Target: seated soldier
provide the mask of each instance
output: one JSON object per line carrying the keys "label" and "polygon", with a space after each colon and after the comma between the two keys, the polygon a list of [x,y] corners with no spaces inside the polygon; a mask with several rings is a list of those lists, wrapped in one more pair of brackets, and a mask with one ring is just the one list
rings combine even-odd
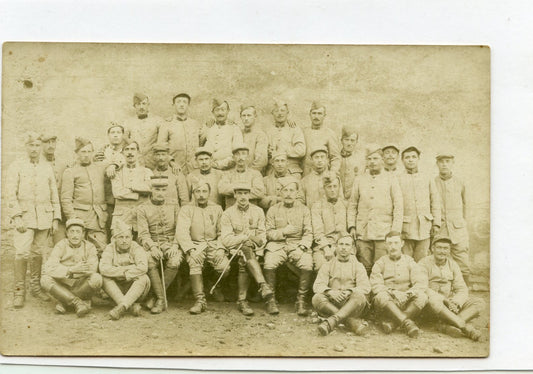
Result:
{"label": "seated soldier", "polygon": [[[183,256],[175,236],[177,216],[179,209],[178,205],[166,201],[169,177],[163,175],[151,177],[151,199],[140,206],[137,212],[137,221],[139,242],[148,253],[148,273],[151,283],[151,287],[156,299],[151,298],[146,304],[153,314],[160,314],[165,308],[165,291],[174,280],[178,272]],[[164,274],[163,283],[159,272],[161,263],[164,263]]]}
{"label": "seated soldier", "polygon": [[147,254],[137,243],[132,240],[132,230],[130,226],[121,221],[117,220],[113,230],[113,241],[107,245],[103,252],[99,267],[101,273],[103,277],[103,287],[107,294],[112,298],[116,305],[109,313],[111,319],[116,320],[120,319],[128,309],[135,316],[141,315],[141,307],[138,301],[142,300],[148,293],[150,289],[150,281],[147,275],[148,265]]}
{"label": "seated soldier", "polygon": [[[267,241],[264,266],[264,276],[273,291],[276,286],[276,269],[287,262],[299,277],[299,284],[296,304],[297,314],[303,316],[308,314],[305,299],[310,288],[313,263],[310,249],[312,242],[312,232],[310,212],[306,206],[296,199],[299,185],[298,180],[291,176],[277,180],[281,185],[281,191],[283,202],[278,203],[268,210],[266,218]],[[279,310],[274,297],[267,302],[267,313],[272,314],[278,314]]]}
{"label": "seated soldier", "polygon": [[250,193],[251,187],[249,183],[243,182],[234,184],[234,196],[237,202],[229,208],[222,214],[221,221],[221,242],[233,255],[233,251],[239,250],[242,254],[239,258],[238,289],[238,309],[246,316],[253,315],[254,312],[247,303],[246,298],[249,285],[249,278],[248,273],[250,273],[259,286],[261,295],[264,300],[270,299],[274,294],[266,282],[256,256],[262,256],[266,242],[265,217],[263,210],[255,205],[250,203]]}
{"label": "seated soldier", "polygon": [[360,318],[367,305],[367,296],[370,292],[370,283],[364,266],[353,255],[353,238],[347,233],[337,240],[336,251],[336,257],[324,264],[319,271],[313,287],[314,295],[312,301],[313,306],[320,316],[329,317],[318,326],[319,334],[327,335],[334,330],[339,323],[344,323],[357,335],[365,335],[368,331],[368,323]]}
{"label": "seated soldier", "polygon": [[339,177],[331,172],[327,172],[324,176],[322,180],[325,192],[325,198],[321,199],[313,204],[311,211],[311,217],[312,221],[314,242],[313,249],[313,254],[314,270],[318,271],[325,262],[331,260],[334,256],[334,245],[339,238],[347,234],[347,203],[342,197]]}
{"label": "seated soldier", "polygon": [[432,248],[433,254],[426,257],[420,260],[419,264],[426,273],[428,278],[429,286],[427,290],[428,302],[426,308],[433,315],[440,319],[439,329],[443,332],[453,336],[462,335],[461,332],[469,338],[475,341],[479,340],[481,336],[480,332],[467,322],[479,315],[479,313],[485,306],[483,300],[469,296],[468,292],[468,288],[465,283],[459,265],[450,257],[451,239],[445,236],[437,236],[433,241]]}
{"label": "seated soldier", "polygon": [[[288,167],[288,157],[286,151],[277,151],[272,154],[270,163],[273,172],[262,178],[265,186],[265,195],[261,200],[259,205],[266,211],[272,206],[283,201],[280,193],[278,179],[289,176],[291,176]],[[298,194],[297,199],[304,203],[305,201],[301,186],[298,190]]]}
{"label": "seated soldier", "polygon": [[422,269],[412,258],[402,253],[403,242],[399,232],[391,231],[385,237],[387,255],[383,256],[374,264],[370,277],[370,281],[374,298],[373,302],[376,310],[379,314],[387,312],[393,321],[382,321],[382,328],[387,335],[398,325],[406,332],[409,337],[418,337],[419,329],[412,319],[423,309],[427,302],[427,279]]}
{"label": "seated soldier", "polygon": [[[193,198],[193,203],[180,208],[176,228],[176,238],[184,253],[190,269],[191,288],[196,299],[195,304],[188,310],[192,314],[200,314],[206,310],[206,300],[203,285],[203,268],[206,260],[218,274],[224,278],[228,275],[229,261],[224,248],[220,241],[220,219],[222,215],[222,208],[209,200],[210,192],[210,186],[207,181],[201,179],[194,182],[192,186]],[[225,301],[219,285],[215,290],[214,298],[218,301]]]}
{"label": "seated soldier", "polygon": [[42,288],[59,301],[56,307],[56,311],[61,314],[67,313],[67,307],[73,307],[78,317],[85,315],[90,311],[90,298],[102,288],[102,276],[97,273],[98,267],[98,259],[96,247],[88,241],[83,239],[85,234],[84,221],[78,218],[71,218],[66,223],[66,238],[57,243],[51,253],[45,265],[41,282]]}

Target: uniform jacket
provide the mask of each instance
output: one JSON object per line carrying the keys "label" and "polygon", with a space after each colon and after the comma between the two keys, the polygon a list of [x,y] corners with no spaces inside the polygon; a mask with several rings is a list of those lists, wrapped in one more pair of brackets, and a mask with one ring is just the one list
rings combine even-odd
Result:
{"label": "uniform jacket", "polygon": [[51,228],[54,219],[61,220],[61,212],[55,175],[52,168],[48,162],[42,161],[34,164],[27,160],[20,160],[11,164],[7,172],[6,181],[3,192],[5,194],[8,207],[8,216],[12,219],[18,216],[21,216],[26,226],[31,229],[36,229],[43,230]]}
{"label": "uniform jacket", "polygon": [[[325,171],[319,175],[315,171],[311,170],[307,175],[303,177],[301,181],[301,185],[303,190],[303,195],[305,199],[305,204],[310,208],[312,208],[313,204],[321,199],[325,198],[325,192],[323,184],[323,175]],[[340,188],[340,196],[343,196],[342,186]]]}
{"label": "uniform jacket", "polygon": [[186,205],[180,209],[176,226],[176,237],[180,246],[185,253],[188,253],[191,249],[195,248],[199,250],[203,250],[209,247],[214,249],[223,248],[220,242],[220,221],[222,214],[222,207],[209,201],[207,207],[201,208],[196,205]]}
{"label": "uniform jacket", "polygon": [[403,216],[402,239],[422,240],[430,238],[430,230],[433,223],[440,226],[441,218],[441,208],[440,197],[433,179],[424,174],[418,173],[409,174],[408,172],[401,173],[398,179],[402,190],[403,202]]}
{"label": "uniform jacket", "polygon": [[444,265],[442,266],[437,265],[433,255],[429,255],[419,261],[418,265],[423,269],[427,276],[429,285],[427,290],[428,296],[439,294],[462,307],[468,298],[468,288],[464,281],[459,265],[451,258],[449,257]]}
{"label": "uniform jacket", "polygon": [[329,202],[325,197],[312,205],[311,214],[314,242],[317,249],[320,249],[326,246],[335,244],[341,235],[348,233],[347,224],[347,204],[342,198],[337,200],[335,203]]}
{"label": "uniform jacket", "polygon": [[260,238],[262,242],[256,249],[256,253],[262,254],[262,250],[266,242],[266,237],[265,216],[263,210],[254,204],[250,204],[247,210],[243,211],[236,204],[225,210],[221,218],[221,242],[228,250],[235,249],[242,243],[248,239],[248,235],[256,236]]}
{"label": "uniform jacket", "polygon": [[165,204],[172,204],[180,206],[187,204],[190,202],[189,192],[187,184],[187,180],[183,173],[175,174],[170,167],[165,170],[153,169],[153,176],[168,176],[168,185],[165,197]]}
{"label": "uniform jacket", "polygon": [[158,137],[158,143],[168,143],[170,150],[170,154],[172,158],[178,165],[184,174],[187,174],[194,169],[194,161],[196,149],[199,147],[199,137],[200,125],[196,120],[189,118],[183,121],[182,121],[175,116],[166,120],[160,127]]}
{"label": "uniform jacket", "polygon": [[250,199],[253,203],[257,203],[265,196],[265,188],[262,176],[258,170],[247,168],[244,172],[239,172],[234,168],[223,173],[218,184],[218,192],[225,197],[225,205],[226,209],[235,203],[233,188],[236,182],[244,182],[251,185]]}
{"label": "uniform jacket", "polygon": [[50,161],[43,159],[43,161],[49,163],[53,170],[56,181],[58,193],[61,189],[61,183],[63,174],[65,169],[70,166],[67,162],[62,161],[55,158],[54,160]]}
{"label": "uniform jacket", "polygon": [[366,271],[363,265],[357,260],[355,256],[349,256],[348,261],[344,262],[339,261],[336,257],[327,262],[319,269],[313,288],[313,293],[323,293],[329,290],[350,290],[354,293],[358,293],[364,296],[370,293],[371,287]]}
{"label": "uniform jacket", "polygon": [[136,116],[128,118],[124,123],[126,135],[129,139],[135,141],[139,144],[141,156],[141,164],[146,167],[152,169],[154,165],[152,157],[152,146],[157,142],[159,130],[164,121],[160,116],[149,114],[146,118],[141,119]]}
{"label": "uniform jacket", "polygon": [[207,180],[210,186],[210,193],[209,200],[214,203],[222,206],[224,202],[224,197],[219,193],[218,188],[218,184],[222,176],[223,172],[219,170],[211,168],[210,172],[207,174],[202,174],[200,170],[196,169],[187,175],[187,185],[189,196],[189,200],[192,201],[193,200],[192,187],[194,183],[194,180],[201,179]]}
{"label": "uniform jacket", "polygon": [[[96,247],[93,244],[86,240],[82,240],[80,247],[76,248],[71,247],[67,238],[60,241],[56,244],[44,266],[43,273],[54,278],[63,280],[72,287],[75,281],[74,279],[67,279],[67,271],[72,267],[85,261],[89,266],[89,271],[95,273],[98,271],[98,259]],[[80,276],[74,273],[73,278],[79,277]]]}
{"label": "uniform jacket", "polygon": [[[271,174],[264,177],[263,182],[265,186],[265,195],[260,202],[260,206],[267,210],[269,208],[279,202],[278,199],[281,195],[280,190],[280,186],[277,181],[281,177],[277,177],[273,171]],[[298,183],[298,188],[297,199],[305,205],[305,198],[303,192],[303,188],[300,180]]]}
{"label": "uniform jacket", "polygon": [[287,152],[288,160],[288,169],[291,174],[302,173],[301,162],[306,153],[306,146],[304,134],[299,127],[291,127],[286,124],[283,126],[272,126],[267,133],[269,145],[271,152],[283,151]]}
{"label": "uniform jacket", "polygon": [[415,292],[426,291],[428,283],[427,276],[420,266],[409,256],[402,254],[400,258],[396,261],[391,260],[388,255],[383,256],[374,263],[370,277],[370,281],[373,294],[377,294],[381,292],[387,292],[392,290],[396,290],[405,292],[409,290]]}
{"label": "uniform jacket", "polygon": [[[298,201],[295,201],[293,206],[289,208],[284,206],[282,202],[278,203],[269,209],[266,216],[267,244],[266,249],[272,252],[280,250],[287,246],[294,247],[301,245],[308,249],[311,248],[313,237],[310,211],[305,205]],[[292,235],[286,236],[282,233],[282,229],[286,227],[289,223],[299,229],[297,233]]]}
{"label": "uniform jacket", "polygon": [[152,201],[147,201],[138,207],[137,214],[138,241],[147,251],[151,248],[159,243],[166,242],[177,244],[176,236],[176,225],[179,209],[178,205],[168,204],[165,202],[161,205],[152,204]]}
{"label": "uniform jacket", "polygon": [[113,242],[107,245],[102,254],[102,259],[101,257],[99,268],[102,275],[109,278],[115,278],[128,281],[133,280],[147,273],[148,267],[148,257],[146,251],[134,241],[132,241],[129,251],[121,252],[116,248],[116,242]]}
{"label": "uniform jacket", "polygon": [[377,175],[373,175],[366,173],[355,178],[348,209],[348,228],[355,227],[357,234],[357,238],[361,240],[384,240],[386,234],[391,231],[401,231],[403,218],[403,202],[401,190],[397,178],[387,173],[382,172]]}
{"label": "uniform jacket", "polygon": [[350,198],[355,177],[364,174],[366,168],[366,164],[365,157],[357,151],[355,151],[350,154],[345,153],[341,149],[341,155],[340,164],[339,175],[344,193],[344,198],[348,200]]}
{"label": "uniform jacket", "polygon": [[232,167],[233,163],[233,157],[232,150],[235,145],[243,143],[243,137],[240,128],[235,124],[225,123],[227,124],[221,126],[216,124],[206,129],[206,142],[205,147],[209,149],[213,152],[212,156],[214,161],[218,164],[217,169],[226,170]]}
{"label": "uniform jacket", "polygon": [[311,158],[309,153],[317,146],[324,146],[328,149],[329,163],[329,169],[338,174],[340,167],[340,148],[337,134],[330,128],[323,126],[317,130],[309,126],[303,130],[307,150],[304,162],[304,175],[312,172],[312,165]]}
{"label": "uniform jacket", "polygon": [[465,184],[460,180],[454,176],[447,180],[443,180],[439,175],[435,179],[436,186],[441,198],[442,217],[441,234],[448,235],[454,244],[463,243],[468,243],[468,234],[466,220],[466,214],[467,204]]}
{"label": "uniform jacket", "polygon": [[249,148],[249,162],[248,166],[260,172],[266,167],[268,160],[268,140],[266,134],[261,130],[253,128],[248,132],[243,129],[243,138],[244,142]]}

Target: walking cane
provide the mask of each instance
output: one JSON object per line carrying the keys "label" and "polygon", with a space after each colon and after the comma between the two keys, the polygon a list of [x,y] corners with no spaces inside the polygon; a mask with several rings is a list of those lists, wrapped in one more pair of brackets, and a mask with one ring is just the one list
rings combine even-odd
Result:
{"label": "walking cane", "polygon": [[164,258],[160,257],[161,276],[161,277],[163,289],[164,302],[165,306],[165,310],[169,309],[168,308],[168,304],[166,292],[166,288],[164,274],[163,259]]}
{"label": "walking cane", "polygon": [[232,261],[235,257],[236,255],[240,253],[240,249],[241,249],[244,243],[243,241],[238,247],[234,253],[229,260],[227,264],[221,273],[219,277],[215,283],[210,290],[209,294],[213,295],[214,290],[221,280],[224,275],[226,271],[230,266]]}

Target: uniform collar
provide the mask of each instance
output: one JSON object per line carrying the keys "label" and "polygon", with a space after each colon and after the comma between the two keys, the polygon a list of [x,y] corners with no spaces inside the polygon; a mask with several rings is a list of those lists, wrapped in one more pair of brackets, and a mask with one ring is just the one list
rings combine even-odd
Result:
{"label": "uniform collar", "polygon": [[347,150],[342,149],[340,153],[342,157],[346,158],[351,156],[353,154],[353,150],[352,152],[345,151]]}

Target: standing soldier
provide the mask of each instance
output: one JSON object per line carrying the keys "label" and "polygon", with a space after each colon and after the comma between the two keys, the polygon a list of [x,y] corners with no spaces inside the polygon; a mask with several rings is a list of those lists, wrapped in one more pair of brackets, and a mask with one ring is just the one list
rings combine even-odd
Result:
{"label": "standing soldier", "polygon": [[147,275],[148,264],[147,255],[143,248],[132,240],[132,231],[130,226],[121,221],[117,221],[113,229],[114,240],[106,246],[101,259],[99,267],[101,273],[103,277],[103,287],[106,293],[112,298],[116,305],[109,313],[111,319],[116,320],[120,319],[128,309],[135,316],[140,316],[141,312],[141,307],[138,301],[142,301],[146,296],[150,289],[150,281]]}
{"label": "standing soldier", "polygon": [[314,241],[313,250],[313,256],[314,270],[319,271],[323,264],[334,257],[334,246],[338,239],[348,234],[347,229],[347,202],[341,197],[340,186],[340,180],[338,176],[332,172],[328,172],[323,178],[322,182],[325,192],[325,197],[314,203],[311,210],[311,215]]}
{"label": "standing soldier", "polygon": [[175,172],[170,166],[170,157],[168,145],[163,143],[156,143],[152,148],[155,167],[153,171],[154,176],[163,176],[167,178],[169,186],[166,191],[165,200],[166,204],[172,204],[178,206],[178,207],[188,203],[190,200],[188,191],[186,178],[182,172],[180,171]]}
{"label": "standing soldier", "polygon": [[216,121],[211,127],[207,128],[205,133],[206,139],[205,147],[212,151],[213,163],[213,168],[221,170],[227,170],[232,168],[235,164],[232,154],[232,150],[239,144],[243,144],[243,137],[240,128],[234,123],[228,122],[229,104],[226,100],[213,99],[212,106],[212,112]]}
{"label": "standing soldier", "polygon": [[275,101],[272,113],[274,120],[274,127],[268,131],[268,149],[269,157],[279,152],[286,152],[288,159],[288,167],[289,173],[295,177],[300,178],[302,174],[301,162],[306,153],[306,147],[305,138],[302,130],[293,123],[288,120],[289,109],[286,102]]}
{"label": "standing soldier", "polygon": [[397,145],[391,143],[382,148],[384,163],[384,171],[396,175],[398,175],[400,171],[397,167],[400,150]]}
{"label": "standing soldier", "polygon": [[328,162],[328,152],[326,146],[316,146],[310,153],[312,170],[302,178],[301,182],[305,203],[310,208],[312,208],[313,204],[325,197],[324,188],[322,181],[324,176],[328,174],[327,164]]}
{"label": "standing soldier", "polygon": [[243,125],[243,138],[244,142],[248,147],[250,151],[250,155],[248,163],[249,167],[262,173],[268,162],[268,140],[266,135],[262,130],[258,129],[255,123],[257,116],[255,105],[241,105],[240,115]]}
{"label": "standing soldier", "polygon": [[13,245],[15,249],[15,264],[14,297],[13,306],[21,309],[24,305],[25,299],[27,263],[29,259],[30,271],[30,289],[32,295],[44,301],[50,301],[49,297],[41,291],[40,280],[41,275],[42,257],[47,248],[50,229],[52,234],[57,230],[61,214],[56,181],[52,167],[46,162],[40,162],[41,148],[42,144],[38,134],[29,131],[25,136],[25,145],[27,157],[23,160],[17,160],[8,168],[4,192],[8,207],[8,215],[15,228],[13,235]]}
{"label": "standing soldier", "polygon": [[[293,177],[279,178],[283,201],[275,205],[268,210],[266,218],[267,242],[264,263],[264,274],[267,281],[272,290],[276,290],[276,271],[278,267],[288,262],[292,268],[296,268],[299,278],[299,284],[296,305],[297,314],[301,316],[307,315],[307,311],[305,299],[311,286],[311,278],[313,267],[313,262],[311,252],[311,247],[313,239],[310,212],[308,208],[296,199],[299,184],[297,179]],[[274,296],[267,303],[267,311],[270,315],[279,313]]]}
{"label": "standing soldier", "polygon": [[189,193],[189,199],[192,200],[193,195],[192,190],[192,186],[200,179],[207,181],[211,188],[210,193],[209,200],[216,204],[223,206],[224,202],[224,197],[218,193],[218,184],[223,172],[212,167],[212,152],[208,149],[204,147],[199,147],[195,153],[196,162],[199,169],[195,169],[187,175],[187,185]]}
{"label": "standing soldier", "polygon": [[[209,200],[210,187],[206,180],[198,180],[192,187],[194,200],[192,204],[184,206],[180,210],[176,227],[176,237],[180,246],[184,252],[190,269],[190,275],[191,287],[196,300],[195,304],[188,310],[192,314],[199,314],[206,310],[206,301],[203,286],[202,272],[205,260],[209,263],[218,274],[226,278],[229,272],[223,271],[229,267],[229,262],[224,248],[220,241],[220,221],[222,214],[222,208]],[[225,300],[218,286],[215,290],[215,298],[220,301]]]}
{"label": "standing soldier", "polygon": [[[183,254],[179,247],[175,234],[176,232],[176,225],[179,206],[172,204],[168,204],[165,199],[169,185],[167,176],[153,176],[151,179],[151,195],[150,200],[139,206],[137,216],[139,235],[139,242],[148,253],[148,273],[156,299],[154,305],[153,300],[147,303],[153,314],[160,314],[164,309],[165,305],[164,303],[166,290],[174,280],[178,272],[179,266],[183,258]],[[164,272],[164,278],[165,290],[162,285],[162,280],[160,276],[160,263],[161,259],[165,261]]]}
{"label": "standing soldier", "polygon": [[481,336],[480,332],[467,322],[479,315],[479,312],[486,306],[481,299],[469,297],[468,288],[463,279],[460,268],[454,260],[449,258],[451,241],[448,237],[436,236],[433,241],[432,248],[433,254],[422,259],[419,264],[426,273],[429,283],[427,293],[429,297],[427,307],[432,314],[443,322],[439,325],[439,329],[445,333],[455,335],[462,332],[466,336],[475,341],[479,340]]}
{"label": "standing soldier", "polygon": [[311,121],[311,127],[305,128],[303,131],[307,148],[307,154],[304,163],[304,175],[306,175],[312,171],[312,159],[311,151],[317,147],[325,147],[327,151],[326,167],[338,174],[340,167],[340,149],[337,135],[333,130],[323,125],[326,114],[326,106],[314,100],[309,113]]}
{"label": "standing soldier", "polygon": [[139,146],[136,141],[128,141],[128,144],[122,149],[126,160],[126,164],[117,174],[112,180],[112,189],[115,200],[115,207],[113,213],[113,217],[112,228],[117,219],[122,221],[128,225],[132,226],[135,233],[137,232],[136,211],[137,207],[148,199],[148,195],[150,192],[150,178],[153,174],[150,169],[138,165]]}
{"label": "standing soldier", "polygon": [[402,238],[404,241],[403,253],[413,257],[416,262],[427,256],[430,244],[430,235],[433,236],[438,232],[441,222],[441,205],[440,198],[433,179],[418,171],[418,164],[420,152],[416,147],[412,146],[405,149],[401,154],[402,161],[405,167],[405,172],[398,175],[400,186],[402,190],[404,212],[402,232]]}
{"label": "standing soldier", "polygon": [[358,141],[358,134],[353,126],[343,126],[342,131],[341,142],[342,148],[340,152],[341,160],[339,175],[341,179],[341,183],[345,199],[349,201],[354,180],[356,176],[364,174],[366,168],[365,161],[365,156],[359,152],[359,148],[357,147]]}
{"label": "standing soldier", "polygon": [[153,155],[151,151],[152,146],[157,142],[159,129],[164,121],[161,117],[149,113],[150,102],[147,95],[140,93],[135,93],[133,96],[133,106],[135,110],[135,116],[128,119],[124,123],[126,131],[126,135],[129,140],[137,142],[139,144],[140,152],[140,164],[145,167],[151,169],[155,167],[152,157]]}
{"label": "standing soldier", "polygon": [[370,277],[370,281],[374,297],[373,301],[376,311],[381,314],[387,312],[392,320],[387,320],[387,316],[382,322],[383,331],[388,335],[398,325],[404,330],[409,337],[418,337],[419,329],[412,319],[417,316],[427,303],[428,298],[426,294],[427,284],[427,278],[421,267],[409,256],[402,254],[402,240],[399,232],[392,231],[386,235],[387,254],[376,261],[373,267]]}
{"label": "standing soldier", "polygon": [[467,209],[466,188],[464,182],[452,174],[452,170],[454,163],[454,155],[449,152],[438,154],[436,158],[439,171],[439,175],[434,179],[441,198],[441,202],[442,221],[439,235],[449,237],[452,242],[451,249],[451,255],[461,269],[466,284],[470,286],[470,277],[469,240],[466,217],[467,217]]}
{"label": "standing soldier", "polygon": [[94,155],[93,161],[96,162],[113,163],[117,164],[117,169],[123,166],[125,163],[124,155],[122,153],[123,148],[126,144],[126,136],[124,126],[121,125],[115,122],[111,122],[108,127],[107,132],[108,139],[108,143],[98,150]]}
{"label": "standing soldier", "polygon": [[181,93],[173,97],[172,102],[176,112],[174,116],[168,119],[160,128],[157,141],[159,143],[169,143],[172,169],[182,171],[185,175],[194,169],[194,153],[199,145],[199,136],[200,127],[197,121],[188,117],[188,109],[192,98],[186,93]]}
{"label": "standing soldier", "polygon": [[370,292],[371,288],[365,268],[352,254],[353,240],[350,235],[346,234],[339,237],[336,243],[336,257],[325,264],[319,271],[313,286],[314,295],[312,301],[313,307],[319,314],[327,319],[318,326],[319,334],[327,335],[334,330],[339,323],[344,323],[357,335],[365,335],[368,331],[368,323],[360,318],[368,305],[367,296]]}
{"label": "standing soldier", "polygon": [[368,172],[355,178],[348,210],[348,224],[349,232],[356,241],[358,259],[365,267],[370,274],[374,262],[387,253],[385,237],[389,231],[401,231],[403,216],[403,205],[401,189],[396,177],[388,173],[383,172],[383,152],[378,146],[370,146],[367,152],[367,164]]}
{"label": "standing soldier", "polygon": [[[278,182],[279,179],[285,177],[290,176],[288,169],[288,162],[287,153],[284,151],[279,151],[272,154],[271,162],[272,170],[273,172],[263,178],[263,180],[265,187],[265,195],[261,200],[260,204],[266,212],[271,206],[283,201],[280,192],[280,186]],[[298,194],[297,199],[304,203],[305,203],[300,181],[299,183]]]}
{"label": "standing soldier", "polygon": [[218,184],[218,192],[225,197],[225,205],[226,209],[233,205],[235,201],[233,185],[238,182],[242,182],[250,184],[251,188],[250,195],[251,202],[258,205],[260,200],[264,197],[265,189],[262,176],[258,170],[251,169],[247,166],[249,155],[249,148],[243,143],[239,144],[236,144],[232,150],[235,167],[231,170],[224,172]]}
{"label": "standing soldier", "polygon": [[251,187],[249,183],[243,182],[236,182],[233,187],[236,203],[225,211],[221,218],[221,238],[222,244],[231,252],[240,250],[242,254],[239,258],[238,287],[238,309],[246,316],[255,314],[248,304],[246,298],[249,285],[249,278],[248,273],[250,273],[259,286],[259,290],[263,299],[267,301],[273,296],[273,292],[266,282],[260,267],[257,257],[262,256],[266,242],[265,220],[265,216],[262,209],[253,204],[250,204],[250,195]]}
{"label": "standing soldier", "polygon": [[61,314],[66,313],[68,307],[74,307],[78,318],[90,312],[90,301],[92,296],[98,294],[102,286],[102,276],[97,273],[98,267],[98,258],[95,246],[84,238],[84,221],[78,218],[74,218],[67,221],[66,226],[66,238],[59,242],[54,248],[44,267],[43,276],[41,282],[43,289],[47,290],[59,302],[56,306],[56,311]]}

